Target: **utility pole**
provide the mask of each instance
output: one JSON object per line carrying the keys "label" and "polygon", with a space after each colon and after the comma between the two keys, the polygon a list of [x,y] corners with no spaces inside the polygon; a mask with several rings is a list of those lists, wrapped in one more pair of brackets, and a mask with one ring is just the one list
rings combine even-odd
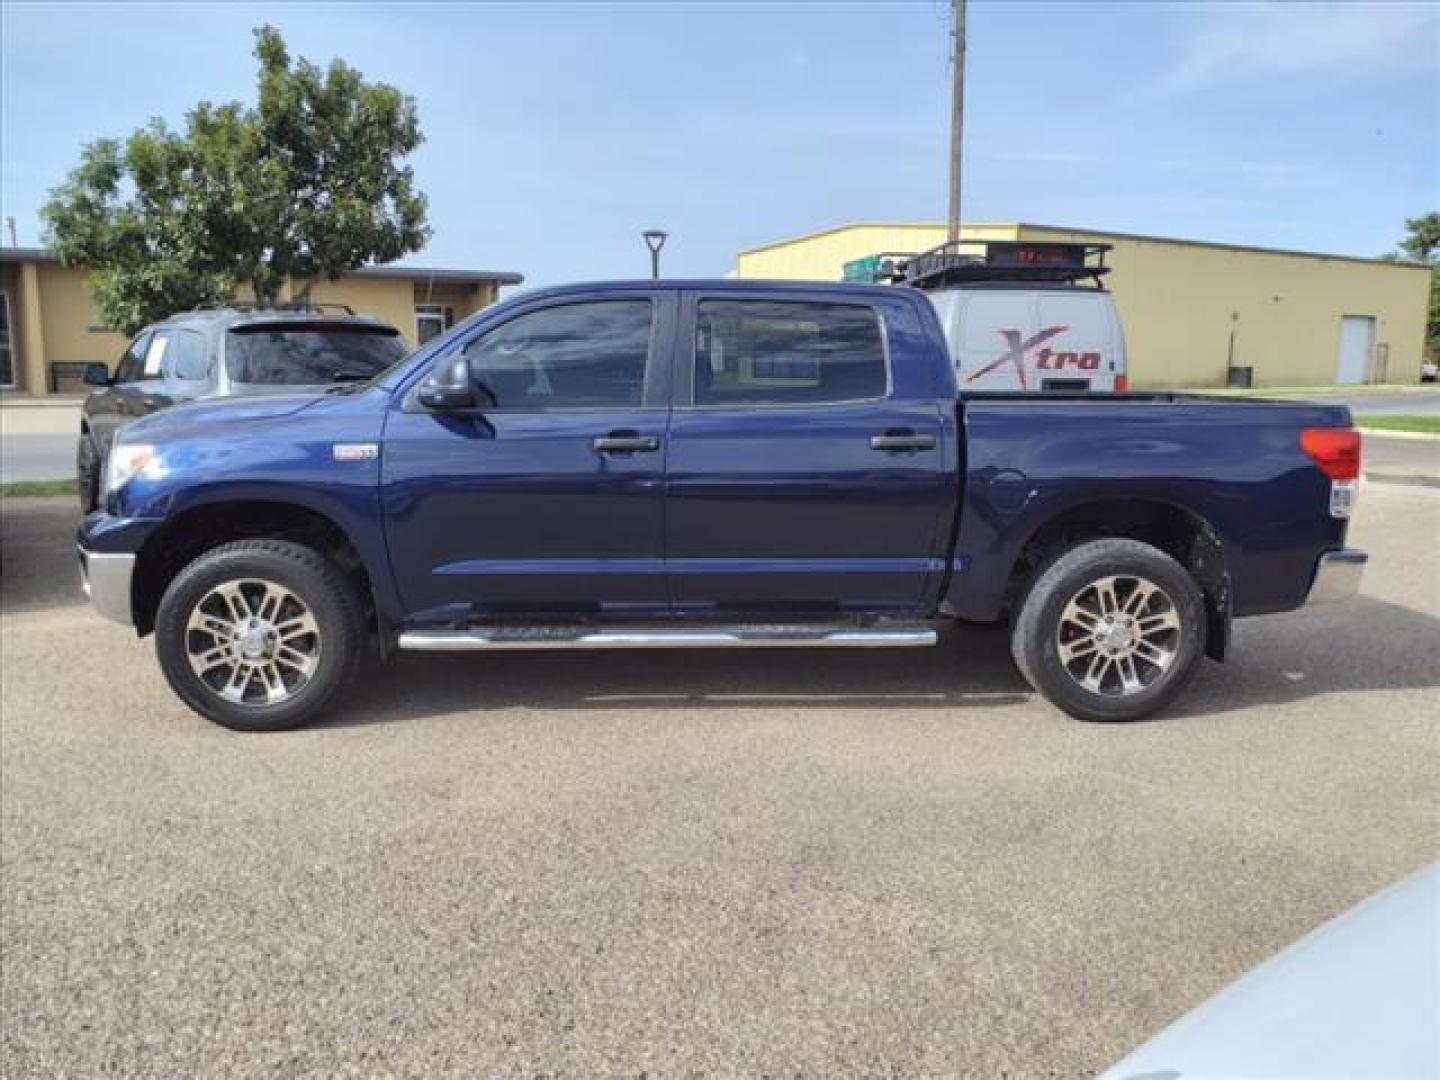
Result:
{"label": "utility pole", "polygon": [[951,56],[952,92],[949,173],[949,195],[948,240],[958,241],[960,236],[962,141],[964,82],[966,0],[952,0],[952,52]]}

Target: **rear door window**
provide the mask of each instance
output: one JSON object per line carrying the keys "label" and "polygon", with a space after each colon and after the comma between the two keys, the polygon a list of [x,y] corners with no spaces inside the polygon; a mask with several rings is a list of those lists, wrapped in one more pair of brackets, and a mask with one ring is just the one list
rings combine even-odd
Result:
{"label": "rear door window", "polygon": [[383,327],[256,326],[230,330],[226,344],[226,366],[233,382],[272,385],[318,385],[370,379],[405,356],[407,349],[398,333]]}
{"label": "rear door window", "polygon": [[697,304],[693,401],[698,406],[811,404],[867,400],[886,396],[888,385],[886,360],[879,319],[868,306],[802,301],[740,300],[703,300]]}
{"label": "rear door window", "polygon": [[209,373],[210,365],[206,339],[202,334],[189,330],[174,331],[171,343],[167,351],[168,361],[165,366],[168,373],[176,379],[187,381],[203,381]]}

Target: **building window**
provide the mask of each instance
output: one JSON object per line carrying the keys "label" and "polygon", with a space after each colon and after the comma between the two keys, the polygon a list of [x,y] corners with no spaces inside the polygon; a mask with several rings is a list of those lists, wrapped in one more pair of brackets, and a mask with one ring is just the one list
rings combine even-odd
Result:
{"label": "building window", "polygon": [[449,328],[454,324],[454,308],[449,306],[430,304],[416,304],[415,309],[416,326],[418,345],[423,345]]}
{"label": "building window", "polygon": [[16,385],[14,338],[10,294],[8,290],[0,290],[0,388],[13,389]]}

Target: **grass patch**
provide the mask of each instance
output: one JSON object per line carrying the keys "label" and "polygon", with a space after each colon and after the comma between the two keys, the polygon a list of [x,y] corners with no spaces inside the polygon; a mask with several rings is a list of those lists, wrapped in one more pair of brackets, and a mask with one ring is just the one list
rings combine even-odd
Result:
{"label": "grass patch", "polygon": [[1431,434],[1440,434],[1440,414],[1372,414],[1360,413],[1353,418],[1357,426],[1376,430]]}
{"label": "grass patch", "polygon": [[72,479],[62,479],[60,480],[37,480],[17,481],[0,484],[0,498],[47,497],[76,496],[76,482]]}

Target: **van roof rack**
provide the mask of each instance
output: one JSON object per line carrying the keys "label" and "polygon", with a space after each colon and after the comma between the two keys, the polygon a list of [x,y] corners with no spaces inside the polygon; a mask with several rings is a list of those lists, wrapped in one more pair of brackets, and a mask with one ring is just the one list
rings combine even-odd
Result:
{"label": "van roof rack", "polygon": [[1104,242],[948,241],[922,253],[882,253],[844,263],[844,280],[901,284],[923,289],[980,283],[1025,283],[1088,284],[1095,289],[1103,289],[1102,277],[1112,269],[1104,265],[1104,254],[1114,246]]}

